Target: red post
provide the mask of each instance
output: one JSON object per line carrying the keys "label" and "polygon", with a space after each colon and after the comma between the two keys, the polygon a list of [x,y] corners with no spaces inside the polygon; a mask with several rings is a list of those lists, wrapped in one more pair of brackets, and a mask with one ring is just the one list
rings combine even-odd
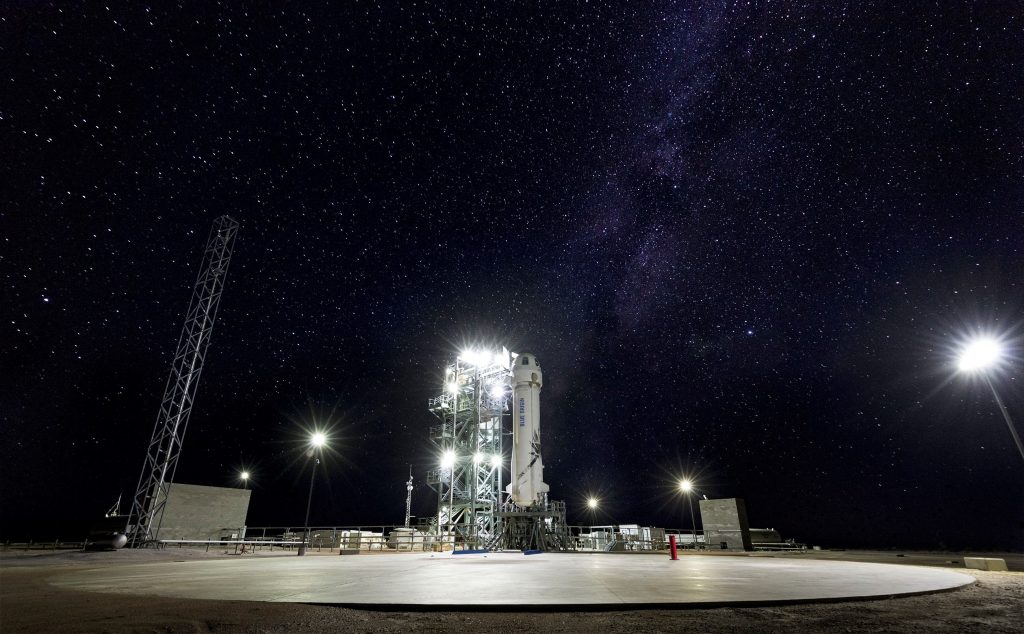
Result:
{"label": "red post", "polygon": [[678,560],[677,546],[676,541],[676,535],[669,535],[669,540],[671,560]]}

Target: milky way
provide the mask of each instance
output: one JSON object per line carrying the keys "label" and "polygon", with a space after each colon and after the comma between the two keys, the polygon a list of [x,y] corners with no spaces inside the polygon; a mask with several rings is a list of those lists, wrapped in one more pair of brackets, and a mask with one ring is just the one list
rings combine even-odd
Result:
{"label": "milky way", "polygon": [[606,3],[448,6],[417,3],[337,3],[242,10],[228,3],[26,6],[0,11],[0,111],[5,151],[2,218],[3,323],[0,452],[3,537],[68,533],[134,490],[209,224],[224,212],[241,221],[235,256],[177,475],[180,481],[228,486],[244,464],[254,472],[250,525],[297,524],[303,512],[302,427],[331,424],[335,439],[312,515],[318,525],[401,522],[408,466],[417,478],[413,512],[427,516],[436,503],[422,476],[436,461],[427,437],[427,399],[440,389],[443,364],[464,344],[502,345],[536,354],[544,368],[543,425],[545,477],[575,522],[591,521],[582,501],[592,492],[603,499],[600,521],[679,526],[685,521],[673,482],[685,472],[710,496],[744,496],[753,522],[823,545],[1022,547],[1024,467],[989,392],[952,371],[953,348],[972,329],[1004,333],[1015,357],[996,381],[1011,413],[1024,425],[1021,367],[1024,179],[1023,24],[1009,4],[733,3]]}

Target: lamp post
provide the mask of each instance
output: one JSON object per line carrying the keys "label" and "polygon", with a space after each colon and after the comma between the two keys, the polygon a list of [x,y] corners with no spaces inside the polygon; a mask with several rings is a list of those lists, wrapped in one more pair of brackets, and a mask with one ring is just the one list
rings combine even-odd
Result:
{"label": "lamp post", "polygon": [[692,482],[688,479],[684,479],[680,481],[679,486],[680,491],[685,495],[688,503],[691,519],[691,546],[696,550],[695,525],[695,518],[693,513],[691,493],[693,488]]}
{"label": "lamp post", "polygon": [[320,463],[319,452],[326,443],[326,436],[321,432],[315,432],[310,439],[311,448],[309,450],[309,456],[315,459],[312,466],[305,519],[303,540],[298,551],[299,556],[304,555],[310,538],[309,519],[314,482],[316,466]]}
{"label": "lamp post", "polygon": [[1002,414],[1014,441],[1023,460],[1024,458],[1024,445],[1014,426],[1007,409],[995,388],[989,372],[1002,361],[1004,355],[1002,347],[997,340],[985,336],[974,340],[967,344],[960,353],[958,361],[958,368],[960,372],[968,374],[977,374],[981,376],[992,392],[995,401]]}
{"label": "lamp post", "polygon": [[594,536],[594,523],[597,511],[600,505],[600,500],[594,496],[590,496],[586,501],[586,505],[588,510],[589,520],[591,523],[587,540],[584,542],[581,528],[580,542],[581,546],[586,543],[588,548],[598,550],[598,541]]}

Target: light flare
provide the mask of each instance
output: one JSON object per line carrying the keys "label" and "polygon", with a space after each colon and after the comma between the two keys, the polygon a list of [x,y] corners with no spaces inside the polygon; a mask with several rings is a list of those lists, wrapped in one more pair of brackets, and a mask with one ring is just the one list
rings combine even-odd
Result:
{"label": "light flare", "polygon": [[990,337],[982,337],[969,342],[962,350],[958,360],[958,367],[961,372],[979,372],[989,369],[1001,361],[1003,354],[1002,347],[999,342]]}

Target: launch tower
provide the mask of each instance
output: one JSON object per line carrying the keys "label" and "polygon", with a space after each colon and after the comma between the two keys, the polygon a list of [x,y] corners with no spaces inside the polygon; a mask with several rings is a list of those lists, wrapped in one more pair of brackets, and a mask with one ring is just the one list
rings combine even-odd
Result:
{"label": "launch tower", "polygon": [[501,505],[503,450],[502,417],[508,406],[510,353],[505,349],[498,353],[482,350],[464,351],[445,370],[443,393],[429,401],[429,409],[439,420],[441,424],[430,428],[430,437],[437,450],[440,467],[427,473],[427,483],[438,492],[436,531],[441,539],[471,547],[481,547],[491,541],[500,531],[497,514]]}
{"label": "launch tower", "polygon": [[[430,429],[430,436],[436,447],[440,468],[427,473],[427,483],[438,492],[436,531],[439,537],[454,547],[559,550],[567,546],[564,502],[548,502],[548,485],[544,483],[539,430],[540,419],[539,398],[542,381],[541,369],[534,355],[526,353],[518,355],[503,348],[500,353],[481,350],[463,352],[446,368],[444,392],[429,402],[429,409],[442,423]],[[512,439],[509,486],[503,488],[504,449],[503,438],[510,435]]]}

